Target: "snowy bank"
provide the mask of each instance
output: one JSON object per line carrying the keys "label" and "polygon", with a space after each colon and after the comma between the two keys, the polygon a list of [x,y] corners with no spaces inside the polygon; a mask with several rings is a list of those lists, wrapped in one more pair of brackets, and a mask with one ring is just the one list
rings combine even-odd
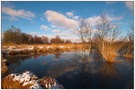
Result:
{"label": "snowy bank", "polygon": [[6,89],[7,87],[7,89],[16,88],[21,89],[19,88],[24,89],[24,88],[28,89],[60,89],[65,88],[56,81],[58,80],[54,80],[56,79],[50,77],[48,78],[37,79],[39,78],[32,73],[33,72],[26,71],[24,72],[21,74],[11,74],[4,78],[2,84],[2,88]]}

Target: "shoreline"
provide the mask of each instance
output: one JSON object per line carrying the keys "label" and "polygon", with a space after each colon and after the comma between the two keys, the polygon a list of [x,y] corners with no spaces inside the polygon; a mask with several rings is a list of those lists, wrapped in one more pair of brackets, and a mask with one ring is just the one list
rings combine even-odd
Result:
{"label": "shoreline", "polygon": [[59,44],[55,44],[49,45],[45,44],[43,45],[18,45],[6,46],[2,46],[2,50],[1,51],[2,55],[25,55],[35,53],[46,53],[44,54],[49,53],[54,53],[60,51],[61,52],[70,51],[77,50],[81,50],[82,46],[81,44],[67,44],[63,45],[65,44],[61,45],[63,44],[57,45]]}

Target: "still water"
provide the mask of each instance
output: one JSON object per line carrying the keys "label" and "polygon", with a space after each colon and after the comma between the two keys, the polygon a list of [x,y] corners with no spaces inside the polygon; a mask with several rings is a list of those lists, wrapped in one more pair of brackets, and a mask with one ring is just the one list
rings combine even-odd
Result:
{"label": "still water", "polygon": [[113,89],[118,88],[116,89],[131,88],[135,88],[133,87],[134,83],[134,67],[133,60],[127,60],[121,57],[117,58],[116,62],[114,63],[107,63],[102,61],[97,57],[93,55],[92,54],[91,58],[81,57],[82,56],[74,52],[58,52],[54,54],[48,54],[44,55],[40,54],[25,56],[8,56],[4,57],[8,60],[9,63],[10,73],[21,73],[25,71],[26,70],[28,70],[34,73],[37,77],[41,78],[45,76],[49,76],[53,77],[61,84],[67,89],[98,89],[100,88],[105,89],[103,88]]}

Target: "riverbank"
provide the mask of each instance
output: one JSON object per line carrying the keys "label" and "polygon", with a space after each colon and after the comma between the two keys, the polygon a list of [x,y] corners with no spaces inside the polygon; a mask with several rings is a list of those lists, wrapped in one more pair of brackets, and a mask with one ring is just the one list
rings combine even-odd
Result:
{"label": "riverbank", "polygon": [[39,52],[46,53],[53,53],[59,51],[68,51],[77,50],[81,50],[82,49],[82,45],[80,44],[50,44],[52,45],[46,44],[42,44],[40,45],[11,45],[13,46],[7,45],[2,45],[2,52],[1,50],[3,56],[4,55],[10,55],[23,54],[24,56],[24,54],[39,53]]}

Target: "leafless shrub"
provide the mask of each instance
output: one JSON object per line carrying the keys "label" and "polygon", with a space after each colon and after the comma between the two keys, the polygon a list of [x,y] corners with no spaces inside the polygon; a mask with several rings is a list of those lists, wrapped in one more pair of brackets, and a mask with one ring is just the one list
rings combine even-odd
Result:
{"label": "leafless shrub", "polygon": [[105,62],[114,62],[116,55],[117,57],[117,53],[118,47],[117,49],[114,45],[114,43],[117,39],[120,33],[119,30],[119,25],[115,24],[112,24],[109,19],[107,15],[107,14],[104,13],[100,16],[98,24],[96,26],[97,30],[99,30],[99,32],[95,34],[96,41],[97,45],[96,43],[99,53],[100,54],[101,54],[103,59],[107,61]]}

